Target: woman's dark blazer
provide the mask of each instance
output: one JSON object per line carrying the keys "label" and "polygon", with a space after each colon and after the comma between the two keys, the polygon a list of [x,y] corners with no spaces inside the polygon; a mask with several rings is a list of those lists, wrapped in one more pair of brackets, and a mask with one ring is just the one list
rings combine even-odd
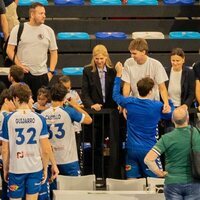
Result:
{"label": "woman's dark blazer", "polygon": [[[195,97],[195,80],[194,71],[191,69],[187,67],[183,67],[181,79],[181,105],[184,104],[185,104],[189,107],[188,108],[192,105],[192,103]],[[170,79],[171,68],[166,68],[166,71],[169,78]],[[167,89],[168,89],[169,83],[169,81],[167,81],[166,84]]]}
{"label": "woman's dark blazer", "polygon": [[100,80],[98,72],[98,70],[97,70],[94,72],[92,72],[92,67],[88,66],[89,67],[85,67],[83,71],[82,82],[82,92],[81,92],[83,104],[86,108],[91,108],[92,105],[97,103],[103,105],[103,108],[116,108],[117,106],[115,102],[114,102],[112,98],[112,94],[115,76],[116,76],[116,71],[113,69],[106,67],[107,68],[107,72],[105,72],[105,103],[103,102],[103,98],[102,93]]}

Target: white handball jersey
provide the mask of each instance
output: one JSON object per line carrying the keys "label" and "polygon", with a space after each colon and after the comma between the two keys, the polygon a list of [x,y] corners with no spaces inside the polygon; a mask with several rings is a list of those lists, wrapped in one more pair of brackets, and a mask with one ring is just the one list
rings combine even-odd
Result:
{"label": "white handball jersey", "polygon": [[43,169],[40,151],[40,139],[48,137],[48,132],[46,124],[44,117],[31,111],[31,110],[27,109],[21,110],[21,109],[6,116],[3,123],[3,127],[2,140],[8,142],[9,142],[10,158],[9,163],[9,172],[18,174],[31,173],[39,171]]}
{"label": "white handball jersey", "polygon": [[58,164],[65,164],[73,162],[78,160],[76,144],[75,133],[72,122],[74,121],[78,122],[82,122],[85,116],[85,115],[81,113],[70,107],[60,108],[62,107],[52,107],[42,112],[42,114],[45,118],[46,119],[49,133],[49,137],[54,153],[57,165]]}

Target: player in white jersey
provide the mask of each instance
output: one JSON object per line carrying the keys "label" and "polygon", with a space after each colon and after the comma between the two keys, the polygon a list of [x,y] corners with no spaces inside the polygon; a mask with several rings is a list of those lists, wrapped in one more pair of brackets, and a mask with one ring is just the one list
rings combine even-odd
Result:
{"label": "player in white jersey", "polygon": [[[46,118],[49,134],[49,138],[52,146],[56,161],[57,165],[61,175],[69,175],[76,176],[80,175],[80,170],[78,160],[76,144],[75,136],[75,132],[73,126],[74,121],[81,123],[88,124],[92,123],[92,120],[88,113],[83,110],[73,99],[68,102],[70,106],[63,107],[65,96],[67,91],[62,83],[56,83],[50,90],[52,102],[52,106],[41,114]],[[51,184],[51,189],[56,189],[56,182],[53,183],[55,184]]]}
{"label": "player in white jersey", "polygon": [[[2,138],[3,142],[2,146],[2,150],[4,173],[4,178],[8,183],[9,192],[8,193],[9,198],[14,199],[20,199],[24,197],[29,200],[37,199],[38,194],[41,185],[45,180],[47,176],[47,167],[49,156],[51,153],[51,147],[48,138],[48,133],[45,119],[42,116],[35,113],[30,110],[28,105],[31,95],[31,91],[26,84],[16,84],[12,89],[13,102],[18,110],[6,116],[3,125]],[[44,180],[41,180],[43,176]]]}

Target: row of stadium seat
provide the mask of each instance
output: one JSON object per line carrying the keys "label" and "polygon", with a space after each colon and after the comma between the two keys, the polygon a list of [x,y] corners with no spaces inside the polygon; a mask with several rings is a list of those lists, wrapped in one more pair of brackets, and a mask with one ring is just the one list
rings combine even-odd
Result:
{"label": "row of stadium seat", "polygon": [[[122,1],[120,0],[90,0],[90,5],[122,5]],[[127,5],[158,5],[158,0],[127,0]],[[54,0],[54,4],[57,5],[84,5],[84,0]],[[195,3],[195,0],[164,0],[162,1],[166,4],[173,5],[181,4],[190,5]],[[39,2],[43,4],[44,5],[48,5],[48,0],[19,0],[19,3],[17,3],[21,6],[26,6],[30,5],[35,2]]]}
{"label": "row of stadium seat", "polygon": [[[90,35],[88,33],[84,32],[61,32],[57,34],[57,39],[60,40],[85,40],[90,39]],[[170,32],[169,34],[169,38],[172,39],[200,39],[200,32],[188,31],[177,31],[173,32]],[[123,32],[96,32],[95,35],[96,39],[126,39],[127,37],[127,35]],[[164,39],[165,37],[163,33],[159,32],[134,32],[132,33],[132,37],[133,39],[139,37],[147,39]]]}
{"label": "row of stadium seat", "polygon": [[[84,32],[61,32],[57,34],[57,39],[60,40],[86,40],[91,39],[90,35],[88,33]],[[172,39],[200,39],[200,32],[190,31],[175,31],[169,33],[169,38]],[[98,39],[126,39],[128,35],[123,32],[98,32],[94,34],[97,40]],[[132,34],[132,38],[134,39],[136,38],[153,39],[165,39],[165,37],[163,33],[159,32],[133,32]],[[3,38],[3,34],[4,33],[0,32],[0,37]]]}

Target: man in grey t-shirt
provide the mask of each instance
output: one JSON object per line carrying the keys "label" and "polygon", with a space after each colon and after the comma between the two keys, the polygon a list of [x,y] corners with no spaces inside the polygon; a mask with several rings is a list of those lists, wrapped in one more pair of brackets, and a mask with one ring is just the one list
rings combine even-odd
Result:
{"label": "man in grey t-shirt", "polygon": [[170,111],[170,107],[168,103],[168,95],[165,83],[168,79],[167,75],[164,68],[160,62],[154,59],[147,56],[148,49],[148,45],[145,39],[139,38],[132,40],[129,46],[129,49],[131,54],[131,58],[130,58],[125,61],[124,68],[122,76],[122,80],[124,81],[123,91],[123,95],[125,96],[129,96],[130,94],[136,97],[138,97],[138,93],[136,85],[138,81],[142,78],[147,77],[149,77],[153,79],[155,83],[155,85],[152,92],[151,99],[159,100],[159,92],[160,92],[162,99],[164,103],[163,111],[165,112],[169,112]]}
{"label": "man in grey t-shirt", "polygon": [[[39,3],[35,3],[30,6],[29,13],[30,18],[28,23],[24,23],[24,28],[18,46],[17,53],[15,57],[15,64],[19,66],[24,70],[25,74],[24,82],[28,84],[32,91],[34,99],[36,99],[38,89],[43,86],[48,86],[49,80],[53,77],[58,57],[56,40],[54,32],[50,27],[44,24],[46,16],[45,9],[43,5]],[[16,47],[17,43],[17,36],[19,25],[16,25],[12,30],[10,36],[8,44],[7,53],[10,59],[13,60],[14,55],[14,51]],[[50,70],[48,71],[47,67],[48,51],[50,52]]]}

